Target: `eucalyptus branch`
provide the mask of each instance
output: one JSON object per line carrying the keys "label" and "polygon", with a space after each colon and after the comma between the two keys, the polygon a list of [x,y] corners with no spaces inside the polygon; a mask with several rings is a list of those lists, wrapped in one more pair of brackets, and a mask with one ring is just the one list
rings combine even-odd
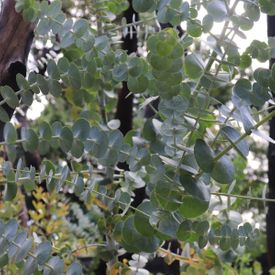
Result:
{"label": "eucalyptus branch", "polygon": [[165,248],[160,247],[159,249],[158,247],[158,252],[165,255],[169,259],[176,260],[180,262],[182,262],[186,264],[198,263],[199,261],[199,260],[195,258],[191,258],[185,257],[181,255],[174,253],[169,250],[163,249]]}
{"label": "eucalyptus branch", "polygon": [[113,32],[117,31],[122,30],[128,27],[133,27],[138,26],[151,21],[155,20],[158,17],[154,16],[152,17],[141,20],[125,24],[122,25],[105,31],[103,34],[108,35],[109,35]]}
{"label": "eucalyptus branch", "polygon": [[[19,249],[23,248],[14,241],[9,241],[3,234],[0,236],[15,246]],[[36,255],[31,252],[28,252],[27,255],[35,259],[37,259]],[[51,265],[47,264],[49,263],[45,263],[42,265],[48,268],[53,271],[54,271],[54,270]]]}
{"label": "eucalyptus branch", "polygon": [[[235,147],[233,146],[237,144],[241,141],[250,135],[253,132],[247,132],[243,134],[233,143],[235,144],[231,144],[221,152],[214,158],[215,161],[220,159],[221,158],[226,154],[233,148]],[[255,124],[255,125],[251,131],[252,131],[259,128],[261,126],[270,120],[275,114],[275,110],[274,110],[271,112],[265,117],[262,120]]]}
{"label": "eucalyptus branch", "polygon": [[[251,131],[252,132],[247,132],[243,134],[233,143],[229,145],[222,151],[218,154],[216,156],[213,161],[217,161],[220,159],[224,156],[240,142],[247,137],[253,132],[253,130],[257,129],[271,119],[275,114],[275,110],[274,110],[271,112],[265,117],[262,120],[255,124],[255,125]],[[201,171],[200,169],[196,175],[195,173],[194,177],[197,179],[201,177],[203,173],[202,169]]]}
{"label": "eucalyptus branch", "polygon": [[234,194],[223,193],[217,192],[211,192],[212,195],[217,196],[221,196],[228,197],[237,198],[253,201],[266,202],[275,203],[275,199],[263,198],[249,196]]}
{"label": "eucalyptus branch", "polygon": [[[222,125],[226,125],[226,124],[230,119],[233,113],[235,112],[236,108],[235,106],[230,112],[222,124]],[[213,147],[215,143],[216,143],[221,133],[222,129],[222,127],[220,127],[217,134],[216,135],[214,139],[211,144],[211,147]]]}
{"label": "eucalyptus branch", "polygon": [[106,244],[98,243],[94,243],[92,244],[88,244],[84,246],[77,248],[71,251],[70,254],[74,254],[79,251],[82,250],[86,249],[87,250],[89,248],[95,248],[102,247],[106,247]]}
{"label": "eucalyptus branch", "polygon": [[[210,71],[212,66],[214,63],[217,57],[217,55],[216,51],[213,50],[209,59],[203,71],[203,72],[198,80],[198,81],[193,90],[194,94],[194,96],[197,95],[198,92],[202,85],[201,83],[203,78],[204,74]],[[218,44],[222,41],[223,41],[226,35],[226,32],[229,26],[229,20],[226,20],[225,22],[219,38],[217,41],[217,45]],[[197,118],[193,127],[193,132],[192,130],[188,139],[188,144],[191,141],[196,128],[199,122],[199,121]],[[231,10],[230,13],[233,13],[235,9],[238,2],[238,0],[236,0],[236,1],[233,5]],[[218,73],[220,69],[221,65],[221,63],[220,63],[215,75],[215,77]],[[213,85],[213,82],[212,81],[211,86]],[[223,59],[225,56],[224,54]],[[206,95],[209,96],[209,94]],[[184,152],[183,155],[184,157]]]}

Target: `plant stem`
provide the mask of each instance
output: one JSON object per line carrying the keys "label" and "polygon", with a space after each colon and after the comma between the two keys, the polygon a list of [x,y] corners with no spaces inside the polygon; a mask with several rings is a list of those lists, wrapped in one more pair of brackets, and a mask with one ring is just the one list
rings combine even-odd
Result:
{"label": "plant stem", "polygon": [[263,198],[249,196],[234,194],[223,193],[215,192],[211,192],[212,195],[217,196],[223,196],[227,197],[231,198],[229,197],[244,199],[253,201],[268,202],[275,203],[275,199]]}
{"label": "plant stem", "polygon": [[[235,144],[231,144],[221,152],[214,158],[214,161],[216,161],[220,159],[221,158],[233,148],[237,144],[245,138],[251,134],[251,132],[246,132],[237,139],[234,143]],[[257,129],[258,128],[262,125],[264,124],[272,118],[275,114],[275,110],[274,110],[271,112],[254,126],[252,130],[253,133],[253,129]]]}
{"label": "plant stem", "polygon": [[124,28],[137,26],[147,22],[149,22],[156,19],[156,16],[155,16],[145,19],[134,22],[128,23],[121,26],[116,27],[112,29],[108,30],[104,33],[103,34],[107,35],[111,33],[119,30],[123,30]]}

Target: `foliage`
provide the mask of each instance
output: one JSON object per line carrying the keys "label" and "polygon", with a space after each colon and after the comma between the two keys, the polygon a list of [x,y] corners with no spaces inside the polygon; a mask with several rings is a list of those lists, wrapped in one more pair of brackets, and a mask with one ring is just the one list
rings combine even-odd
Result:
{"label": "foliage", "polygon": [[[16,10],[23,13],[25,19],[37,23],[35,34],[38,39],[55,42],[60,48],[61,55],[48,61],[45,75],[29,72],[27,79],[17,74],[18,92],[13,92],[9,86],[1,86],[0,120],[5,122],[4,141],[0,143],[6,150],[8,160],[1,163],[1,183],[3,187],[3,200],[15,202],[19,191],[34,196],[33,209],[29,212],[32,223],[31,230],[48,239],[36,244],[30,235],[20,229],[12,214],[0,223],[1,267],[14,263],[27,274],[39,270],[46,274],[81,274],[80,255],[76,253],[69,257],[76,235],[80,238],[90,238],[92,247],[98,247],[97,251],[91,254],[105,260],[109,272],[128,270],[128,266],[117,261],[121,249],[137,254],[157,252],[183,262],[182,270],[188,274],[199,274],[208,270],[219,272],[233,269],[228,265],[223,265],[221,260],[227,250],[235,256],[241,248],[251,246],[259,234],[258,229],[232,215],[236,198],[263,201],[267,200],[232,192],[236,185],[241,185],[249,149],[248,135],[262,135],[259,128],[274,115],[274,111],[268,112],[263,110],[270,99],[275,79],[275,68],[254,70],[253,80],[244,72],[255,59],[263,63],[272,57],[273,46],[256,40],[242,54],[234,41],[235,36],[245,38],[245,32],[257,24],[261,12],[274,15],[275,5],[272,1],[213,0],[203,2],[199,1],[133,0],[133,8],[144,15],[140,21],[131,23],[131,28],[144,28],[148,22],[170,23],[172,27],[161,31],[147,34],[143,43],[146,47],[146,55],[129,55],[117,46],[117,36],[129,32],[128,26],[115,20],[128,6],[126,1],[92,1],[92,5],[88,7],[88,16],[96,19],[75,18],[63,12],[61,1],[38,1],[16,0]],[[66,99],[71,105],[78,108],[75,121],[42,121],[35,127],[21,127],[19,138],[16,127],[11,123],[2,105],[7,103],[11,108],[33,105],[33,97],[41,94],[56,102]],[[160,98],[160,102],[154,118],[141,120],[143,124],[124,138],[119,129],[119,122],[114,119],[113,98],[122,82],[126,81],[130,92],[137,95],[139,108],[152,107],[153,99]],[[26,152],[38,152],[43,159],[39,171],[32,167],[27,167],[22,159],[18,157],[17,150],[21,145]],[[163,242],[172,239],[178,239],[187,257],[171,254],[161,246]],[[193,47],[203,34],[215,41],[210,46],[210,55],[206,56]],[[69,212],[73,210],[78,219],[97,226],[97,230],[85,231],[84,223],[78,226],[74,221],[64,221]],[[135,208],[132,204],[135,195],[134,190],[146,187],[147,198]],[[218,101],[212,94],[222,92],[226,88],[231,95],[232,107]],[[179,39],[176,27],[182,22],[186,22],[186,33]],[[83,209],[65,199],[66,195],[74,194]],[[224,24],[219,35],[211,32],[213,24]],[[129,167],[129,171],[122,171],[116,166],[125,161]],[[201,20],[197,15],[202,8],[208,12]],[[235,12],[238,5],[243,5],[244,9],[242,15]],[[52,253],[52,245],[58,248],[58,255]],[[223,215],[217,216],[213,213],[217,208]],[[133,256],[132,264],[136,265],[137,257]],[[89,210],[94,214],[87,219]],[[39,185],[47,187],[44,191]]]}

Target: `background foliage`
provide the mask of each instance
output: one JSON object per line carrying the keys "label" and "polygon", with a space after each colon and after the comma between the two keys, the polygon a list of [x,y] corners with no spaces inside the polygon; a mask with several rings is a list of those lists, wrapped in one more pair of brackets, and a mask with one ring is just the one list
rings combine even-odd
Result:
{"label": "background foliage", "polygon": [[[121,15],[130,5],[127,1],[38,1],[16,0],[16,10],[23,13],[24,19],[37,23],[33,48],[36,71],[29,71],[27,78],[17,74],[18,91],[14,92],[7,86],[1,86],[0,120],[5,122],[4,139],[0,144],[6,156],[1,161],[1,182],[2,192],[0,232],[0,267],[9,274],[19,271],[25,274],[78,274],[95,272],[100,260],[107,263],[106,268],[109,274],[127,274],[131,271],[147,274],[146,264],[156,253],[170,262],[179,261],[182,274],[221,274],[247,274],[252,271],[260,274],[261,267],[254,259],[265,250],[263,221],[266,199],[263,184],[246,172],[247,158],[250,151],[258,152],[249,135],[255,135],[272,142],[260,129],[275,113],[266,104],[271,101],[275,80],[275,66],[270,69],[259,68],[251,73],[251,65],[254,60],[265,62],[274,56],[274,41],[265,42],[254,40],[244,52],[240,51],[234,40],[237,35],[245,40],[245,33],[257,23],[261,12],[275,15],[275,5],[272,1],[240,0],[183,1],[179,0],[132,0],[133,9],[140,14],[140,19],[127,24]],[[118,130],[120,123],[115,117],[116,95],[125,81],[131,94],[135,94],[134,129],[125,136]],[[45,111],[38,120],[21,126],[19,121],[10,122],[3,105],[25,110],[41,97],[46,97],[48,104]],[[138,53],[130,54],[120,48],[121,37],[137,34],[139,39]],[[136,190],[145,188],[146,196],[140,205],[134,206]],[[179,242],[179,251],[173,252],[165,245],[171,238]],[[259,220],[259,224],[245,222],[243,213],[248,212]],[[26,153],[39,158],[39,167],[29,165]],[[152,118],[143,118],[143,110],[150,107],[155,113]],[[206,49],[198,46],[205,35],[210,43]],[[213,24],[221,24],[220,33],[212,33]],[[184,34],[180,37],[177,26],[185,24]],[[129,171],[120,169],[119,162],[128,164]],[[123,259],[125,252],[132,253],[130,261]],[[160,24],[167,24],[171,27],[160,31]],[[237,13],[237,6],[243,6],[243,13]],[[205,17],[198,16],[199,11],[204,11]],[[153,104],[159,98],[159,106]]]}

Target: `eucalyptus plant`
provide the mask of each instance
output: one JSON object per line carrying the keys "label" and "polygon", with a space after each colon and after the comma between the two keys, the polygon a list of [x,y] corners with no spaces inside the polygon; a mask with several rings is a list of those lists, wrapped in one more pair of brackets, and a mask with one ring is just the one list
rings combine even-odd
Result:
{"label": "eucalyptus plant", "polygon": [[[8,159],[1,164],[1,183],[3,187],[3,200],[13,201],[19,189],[28,194],[45,181],[48,192],[74,193],[83,203],[96,196],[108,208],[101,213],[105,221],[101,233],[105,242],[99,243],[99,253],[104,253],[108,270],[125,270],[125,265],[118,262],[118,251],[124,250],[128,252],[143,255],[147,253],[170,253],[162,247],[165,241],[175,239],[184,247],[190,247],[197,253],[173,256],[188,265],[205,262],[207,250],[236,251],[253,243],[259,232],[248,223],[236,223],[228,214],[226,219],[213,218],[213,209],[226,198],[227,205],[226,213],[234,203],[234,198],[264,201],[274,201],[269,199],[252,197],[234,193],[235,177],[234,159],[237,155],[246,160],[250,150],[248,138],[251,134],[263,136],[260,127],[269,121],[275,114],[274,109],[269,112],[268,103],[273,104],[271,92],[275,84],[275,67],[255,69],[252,76],[248,73],[254,60],[265,62],[274,56],[274,38],[267,43],[255,39],[243,53],[235,42],[235,37],[246,38],[245,32],[253,28],[263,13],[275,16],[275,4],[270,0],[212,0],[208,1],[156,0],[133,0],[133,7],[141,16],[139,21],[128,24],[116,19],[127,7],[127,1],[91,1],[89,19],[73,18],[62,11],[62,1],[38,1],[16,0],[16,11],[23,13],[24,19],[36,24],[35,37],[46,42],[53,41],[60,47],[61,53],[73,48],[76,54],[69,58],[64,54],[48,61],[46,75],[29,72],[26,78],[19,74],[16,78],[19,90],[15,92],[8,86],[1,86],[0,120],[5,123],[4,140],[0,144],[7,154]],[[51,242],[46,240],[38,244],[12,220],[0,223],[0,267],[16,262],[25,275],[40,271],[45,274],[81,274],[82,266],[76,257],[74,264],[64,264],[62,252],[53,257]],[[7,104],[12,108],[26,105],[31,106],[35,97],[41,95],[53,98],[63,97],[64,90],[72,90],[74,103],[84,109],[92,99],[95,108],[91,111],[101,115],[92,119],[83,112],[76,121],[43,122],[37,127],[22,127],[19,139],[17,130],[2,105]],[[128,90],[138,98],[137,110],[143,110],[148,106],[154,110],[155,115],[149,119],[142,119],[130,133],[124,137],[119,130],[119,121],[115,120],[113,110],[105,111],[109,92],[115,93],[123,81],[127,82]],[[129,55],[117,45],[117,37],[130,32],[138,32],[143,48],[140,53]],[[19,145],[27,152],[39,152],[43,160],[39,170],[26,166],[16,153]],[[146,191],[146,198],[136,208],[132,204],[136,190],[143,187]],[[44,157],[47,153],[57,149],[61,150],[65,157],[62,163]],[[207,54],[196,47],[202,36],[210,40]],[[218,101],[213,92],[228,93],[230,103]],[[186,27],[183,36],[179,38],[177,26],[184,23]],[[126,161],[130,171],[122,171],[117,165]],[[217,24],[221,26],[220,33],[213,33],[211,28]],[[169,23],[172,27],[159,31],[160,24]],[[74,168],[69,164],[74,161],[82,164]],[[153,103],[156,98],[160,100],[157,109]],[[156,26],[146,32],[146,25]],[[243,9],[241,14],[236,11],[241,5]]]}

